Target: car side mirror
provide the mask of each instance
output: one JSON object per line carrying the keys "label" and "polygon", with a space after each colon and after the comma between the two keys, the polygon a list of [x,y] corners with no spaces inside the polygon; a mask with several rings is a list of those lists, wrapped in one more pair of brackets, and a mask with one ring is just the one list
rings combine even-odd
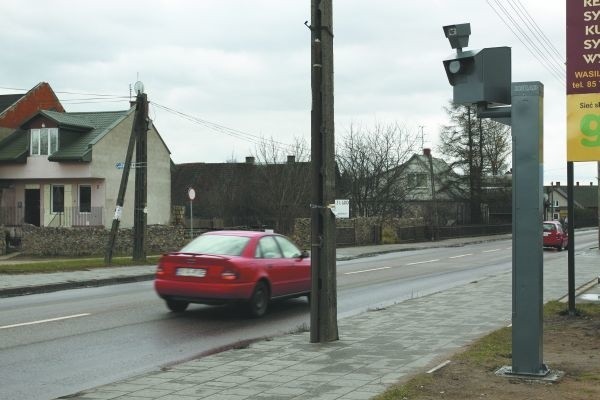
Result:
{"label": "car side mirror", "polygon": [[304,250],[301,252],[300,259],[310,258],[308,257],[310,257],[310,253],[306,250]]}

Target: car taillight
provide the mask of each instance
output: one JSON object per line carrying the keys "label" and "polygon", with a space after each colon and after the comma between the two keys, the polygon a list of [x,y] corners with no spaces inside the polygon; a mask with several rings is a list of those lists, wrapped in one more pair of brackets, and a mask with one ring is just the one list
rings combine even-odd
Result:
{"label": "car taillight", "polygon": [[159,264],[156,269],[156,272],[155,272],[157,276],[161,276],[164,275],[165,272],[162,266],[162,265]]}
{"label": "car taillight", "polygon": [[221,272],[221,278],[224,280],[235,280],[239,277],[237,273],[233,271],[229,270],[228,270]]}

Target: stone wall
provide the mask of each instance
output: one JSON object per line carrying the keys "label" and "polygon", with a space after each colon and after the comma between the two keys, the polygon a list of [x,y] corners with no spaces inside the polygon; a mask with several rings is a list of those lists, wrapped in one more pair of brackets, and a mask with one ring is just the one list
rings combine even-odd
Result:
{"label": "stone wall", "polygon": [[7,239],[8,231],[5,230],[4,226],[0,226],[0,255],[5,255],[7,252]]}
{"label": "stone wall", "polygon": [[[425,223],[419,218],[391,218],[387,219],[382,222],[379,218],[354,218],[352,219],[340,219],[336,220],[336,228],[338,245],[345,246],[358,246],[384,243],[384,237],[388,243],[398,242],[402,239],[398,237],[396,233],[400,228],[412,226],[421,226]],[[294,231],[291,236],[294,241],[304,249],[310,249],[311,221],[309,218],[295,219]],[[384,234],[387,232],[392,232],[392,237]]]}
{"label": "stone wall", "polygon": [[[32,256],[104,256],[110,231],[102,227],[84,227],[62,228],[37,227],[29,225],[23,228],[23,235],[21,243],[21,254]],[[148,225],[146,235],[146,255],[155,255],[179,249],[189,241],[184,228],[161,225]],[[132,255],[133,243],[133,231],[129,228],[119,230],[113,255]]]}

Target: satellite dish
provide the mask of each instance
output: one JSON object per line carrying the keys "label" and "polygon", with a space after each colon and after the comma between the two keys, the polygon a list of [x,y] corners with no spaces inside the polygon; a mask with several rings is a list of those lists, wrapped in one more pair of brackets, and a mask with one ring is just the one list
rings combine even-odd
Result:
{"label": "satellite dish", "polygon": [[144,85],[141,81],[137,81],[134,85],[134,90],[137,96],[138,95],[144,93]]}

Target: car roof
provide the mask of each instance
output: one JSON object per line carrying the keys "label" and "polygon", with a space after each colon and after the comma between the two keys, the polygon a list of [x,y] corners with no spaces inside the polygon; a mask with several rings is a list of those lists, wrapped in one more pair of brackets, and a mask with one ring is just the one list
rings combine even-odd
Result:
{"label": "car roof", "polygon": [[218,231],[212,231],[204,233],[204,235],[214,235],[229,236],[252,237],[250,238],[264,236],[272,234],[268,232],[262,231],[254,231],[234,230],[222,230]]}

